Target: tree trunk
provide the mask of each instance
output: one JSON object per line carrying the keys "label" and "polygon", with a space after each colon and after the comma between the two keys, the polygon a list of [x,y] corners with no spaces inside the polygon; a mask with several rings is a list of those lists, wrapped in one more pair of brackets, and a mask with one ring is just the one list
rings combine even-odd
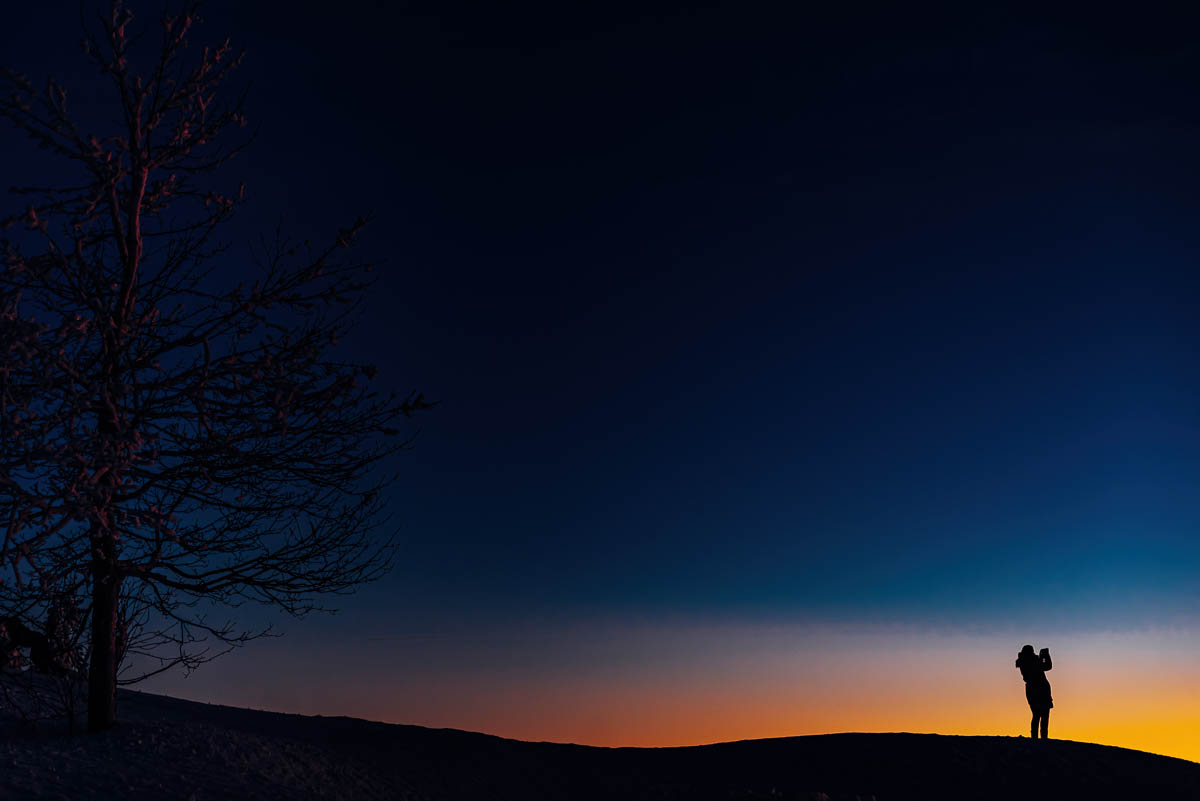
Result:
{"label": "tree trunk", "polygon": [[92,567],[93,584],[91,624],[91,651],[88,688],[88,732],[98,732],[110,728],[116,721],[116,655],[115,640],[117,605],[120,580],[115,570],[115,545],[109,533],[101,529],[93,540],[94,548]]}
{"label": "tree trunk", "polygon": [[[117,544],[115,534],[105,522],[111,520],[111,510],[107,505],[113,485],[114,471],[109,468],[103,478],[103,506],[95,510],[89,533],[92,581],[91,646],[88,686],[88,731],[95,733],[111,728],[116,721],[116,624],[120,578],[117,569]],[[105,374],[108,378],[109,390],[96,401],[97,429],[101,445],[99,462],[111,468],[114,454],[112,439],[118,427],[113,398],[120,396],[112,388],[117,346],[105,339]],[[113,324],[119,330],[120,322]]]}

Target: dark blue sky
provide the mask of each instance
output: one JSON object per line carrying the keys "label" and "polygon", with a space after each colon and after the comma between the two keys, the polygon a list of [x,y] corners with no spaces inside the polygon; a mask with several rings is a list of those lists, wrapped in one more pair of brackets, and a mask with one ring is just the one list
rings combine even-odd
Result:
{"label": "dark blue sky", "polygon": [[[424,632],[473,620],[688,617],[995,625],[1043,619],[1073,629],[1191,619],[1197,611],[1200,561],[1200,363],[1198,357],[1199,68],[1192,18],[989,13],[811,12],[741,3],[705,9],[609,5],[211,3],[193,43],[231,39],[247,51],[248,113],[260,139],[230,180],[246,179],[251,204],[240,223],[244,237],[284,216],[291,232],[316,239],[364,211],[376,214],[363,251],[385,263],[350,354],[381,364],[384,385],[441,399],[401,468],[394,504],[406,543],[394,574],[346,604],[344,620],[311,624],[345,632]],[[76,45],[76,4],[5,10],[4,61],[36,77],[92,80]],[[0,133],[6,169],[18,171],[20,139]]]}

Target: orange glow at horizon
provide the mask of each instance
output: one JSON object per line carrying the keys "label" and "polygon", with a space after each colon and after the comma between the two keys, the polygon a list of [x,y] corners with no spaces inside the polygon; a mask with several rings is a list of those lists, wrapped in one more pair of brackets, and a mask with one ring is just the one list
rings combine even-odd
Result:
{"label": "orange glow at horizon", "polygon": [[1111,744],[1200,762],[1200,638],[1190,629],[1015,637],[1010,634],[969,635],[864,627],[851,631],[809,626],[732,626],[610,627],[562,638],[509,640],[468,660],[463,649],[406,654],[402,665],[368,664],[336,685],[315,686],[298,678],[236,699],[206,691],[202,699],[307,714],[346,715],[390,722],[480,731],[510,738],[607,746],[676,746],[735,740],[853,731],[1028,736],[1029,712],[1020,675],[1012,663],[1022,643],[1049,646],[1054,657],[1051,738]]}

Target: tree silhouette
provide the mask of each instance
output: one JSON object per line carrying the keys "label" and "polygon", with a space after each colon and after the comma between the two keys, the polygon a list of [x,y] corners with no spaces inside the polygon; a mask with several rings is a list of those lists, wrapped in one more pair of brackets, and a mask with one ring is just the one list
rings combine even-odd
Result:
{"label": "tree silhouette", "polygon": [[252,250],[257,275],[236,286],[214,287],[214,267],[233,258],[214,235],[242,201],[242,190],[218,191],[216,172],[247,145],[241,101],[221,104],[219,91],[241,59],[226,42],[186,63],[187,36],[197,19],[195,4],[161,21],[161,44],[145,72],[135,73],[131,13],[116,1],[84,46],[111,88],[118,129],[101,136],[81,129],[68,111],[67,92],[51,79],[42,90],[10,71],[0,111],[43,148],[73,164],[79,178],[65,186],[21,188],[27,207],[5,223],[0,342],[9,355],[0,371],[0,566],[0,609],[48,630],[60,671],[82,675],[77,660],[86,659],[88,728],[102,730],[115,720],[115,687],[179,664],[188,669],[261,633],[214,617],[214,611],[255,600],[300,615],[319,607],[319,595],[348,592],[385,572],[394,552],[382,498],[395,477],[382,475],[382,461],[407,443],[398,437],[397,421],[429,406],[421,395],[383,395],[368,388],[376,368],[339,359],[334,351],[359,310],[371,266],[351,259],[349,249],[364,220],[338,231],[328,247],[295,246],[277,235]]}

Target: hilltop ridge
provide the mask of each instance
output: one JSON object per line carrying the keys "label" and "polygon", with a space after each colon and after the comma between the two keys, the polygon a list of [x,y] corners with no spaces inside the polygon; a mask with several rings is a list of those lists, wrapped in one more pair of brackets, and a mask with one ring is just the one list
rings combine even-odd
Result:
{"label": "hilltop ridge", "polygon": [[10,766],[0,778],[0,796],[47,799],[184,799],[206,801],[224,798],[470,800],[532,799],[574,801],[609,799],[791,799],[866,800],[951,799],[1200,798],[1200,764],[1121,748],[1068,741],[1033,741],[1022,737],[852,733],[779,738],[671,748],[613,748],[511,740],[481,733],[374,722],[344,717],[310,717],[205,704],[145,693],[121,692],[121,726],[102,735],[69,737],[61,733],[6,731],[0,739],[0,763]]}

